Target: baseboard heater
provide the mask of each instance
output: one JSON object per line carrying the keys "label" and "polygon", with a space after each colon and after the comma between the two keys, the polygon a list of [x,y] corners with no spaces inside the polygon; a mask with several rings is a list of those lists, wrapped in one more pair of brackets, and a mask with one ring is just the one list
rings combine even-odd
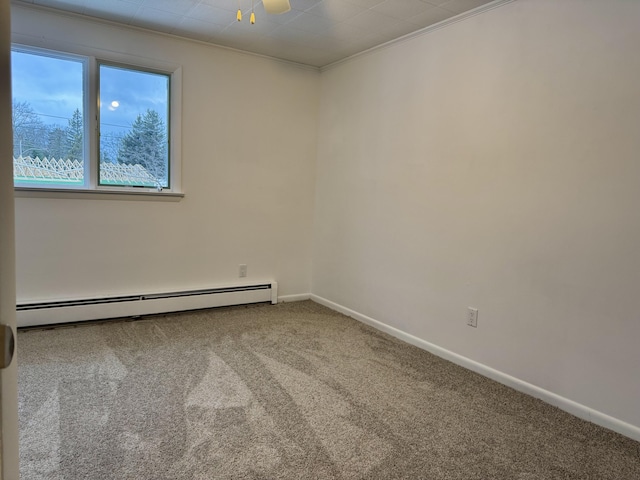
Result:
{"label": "baseboard heater", "polygon": [[216,307],[266,302],[277,304],[277,282],[256,284],[159,293],[130,295],[18,304],[16,309],[18,327],[38,326],[94,320],[127,317],[192,310]]}

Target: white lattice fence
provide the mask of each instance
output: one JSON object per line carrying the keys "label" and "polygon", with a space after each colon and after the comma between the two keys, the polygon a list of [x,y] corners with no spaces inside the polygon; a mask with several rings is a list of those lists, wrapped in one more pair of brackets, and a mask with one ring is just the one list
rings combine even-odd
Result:
{"label": "white lattice fence", "polygon": [[134,165],[126,164],[102,163],[100,167],[100,175],[102,184],[103,183],[139,185],[143,185],[156,186],[156,180],[145,168],[138,164]]}
{"label": "white lattice fence", "polygon": [[60,160],[44,158],[45,159],[26,157],[13,158],[14,166],[14,178],[22,180],[61,180],[82,181],[84,177],[84,171],[83,166],[79,161],[67,159],[67,160],[60,159]]}
{"label": "white lattice fence", "polygon": [[[61,182],[84,183],[84,166],[79,160],[47,158],[18,157],[13,159],[14,169],[14,179],[27,182],[31,181]],[[157,181],[144,167],[138,164],[133,165],[128,164],[100,163],[100,183],[126,185],[140,185],[155,186]]]}

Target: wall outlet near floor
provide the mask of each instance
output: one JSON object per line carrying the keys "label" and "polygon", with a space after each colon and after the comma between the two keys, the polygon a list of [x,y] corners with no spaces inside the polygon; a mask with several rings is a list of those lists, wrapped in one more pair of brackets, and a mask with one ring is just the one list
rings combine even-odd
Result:
{"label": "wall outlet near floor", "polygon": [[245,264],[240,264],[239,267],[239,277],[247,277],[247,265]]}
{"label": "wall outlet near floor", "polygon": [[468,307],[468,311],[467,324],[468,325],[472,327],[477,328],[478,314],[478,309],[470,307]]}

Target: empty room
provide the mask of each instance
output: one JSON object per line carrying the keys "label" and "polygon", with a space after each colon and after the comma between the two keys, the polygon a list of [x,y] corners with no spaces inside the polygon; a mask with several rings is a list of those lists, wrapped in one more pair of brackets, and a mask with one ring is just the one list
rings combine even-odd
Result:
{"label": "empty room", "polygon": [[1,390],[1,479],[426,479],[592,479],[637,480],[640,476],[640,214],[640,1],[618,0],[1,0],[0,149],[14,160],[0,162],[0,242]]}

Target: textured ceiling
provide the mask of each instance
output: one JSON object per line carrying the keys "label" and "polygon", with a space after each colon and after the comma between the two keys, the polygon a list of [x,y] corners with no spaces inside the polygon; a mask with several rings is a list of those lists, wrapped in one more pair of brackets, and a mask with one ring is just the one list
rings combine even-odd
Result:
{"label": "textured ceiling", "polygon": [[[251,0],[20,0],[13,3],[33,4],[103,19],[225,46],[317,67],[321,67],[490,3],[493,0],[290,0],[292,10],[282,15],[267,15],[260,0],[255,0],[256,24],[250,25]],[[243,21],[238,22],[235,15],[239,7],[244,11]]]}

